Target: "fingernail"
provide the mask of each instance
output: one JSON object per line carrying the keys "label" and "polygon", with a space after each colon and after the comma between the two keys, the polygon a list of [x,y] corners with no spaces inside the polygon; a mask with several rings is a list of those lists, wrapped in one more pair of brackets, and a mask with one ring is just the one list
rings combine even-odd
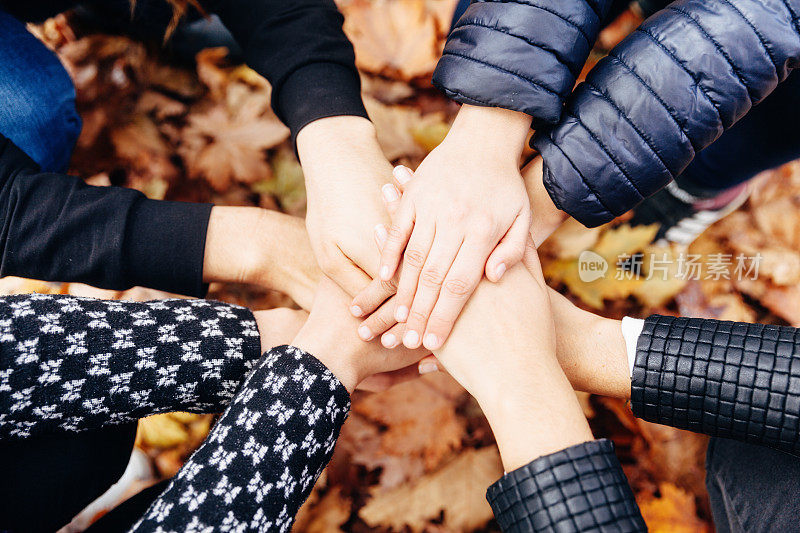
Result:
{"label": "fingernail", "polygon": [[388,233],[386,228],[384,224],[379,224],[374,227],[374,232],[376,240],[381,244],[385,243],[388,237]]}
{"label": "fingernail", "polygon": [[438,365],[433,362],[424,362],[419,365],[418,371],[420,375],[422,375],[438,371]]}
{"label": "fingernail", "polygon": [[359,306],[354,305],[350,307],[351,314],[356,317],[361,317],[363,314],[363,312]]}
{"label": "fingernail", "polygon": [[390,279],[389,274],[389,267],[385,265],[381,267],[380,272],[380,276],[382,280],[387,281]]}
{"label": "fingernail", "polygon": [[358,328],[358,334],[361,339],[367,341],[371,340],[373,337],[372,333],[369,328],[365,326],[362,326]]}
{"label": "fingernail", "polygon": [[391,333],[387,333],[382,336],[381,341],[382,345],[387,348],[393,348],[397,346],[398,342],[397,337]]}
{"label": "fingernail", "polygon": [[386,202],[393,202],[399,199],[399,193],[396,187],[392,184],[387,184],[382,187],[382,191],[383,197]]}
{"label": "fingernail", "polygon": [[411,348],[417,348],[419,341],[419,334],[415,331],[411,330],[406,332],[403,338],[403,342],[406,347]]}
{"label": "fingernail", "polygon": [[398,165],[393,170],[393,174],[395,178],[401,185],[405,185],[413,176],[410,170],[406,167],[402,165]]}
{"label": "fingernail", "polygon": [[433,350],[439,348],[439,342],[437,336],[433,334],[429,334],[425,336],[423,344],[426,349]]}
{"label": "fingernail", "polygon": [[395,314],[395,319],[399,322],[404,322],[407,320],[409,313],[409,309],[405,306],[401,306],[396,307]]}
{"label": "fingernail", "polygon": [[496,279],[499,281],[502,277],[506,271],[506,267],[504,263],[501,263],[496,267],[495,271],[496,275]]}

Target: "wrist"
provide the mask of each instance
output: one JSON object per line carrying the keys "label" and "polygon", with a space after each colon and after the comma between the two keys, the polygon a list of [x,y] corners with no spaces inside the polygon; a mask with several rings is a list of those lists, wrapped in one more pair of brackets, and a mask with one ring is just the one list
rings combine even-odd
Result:
{"label": "wrist", "polygon": [[523,150],[531,125],[531,117],[526,114],[501,108],[475,106],[463,104],[446,139],[467,145],[479,145],[483,151],[499,156],[507,157],[513,160],[516,164]]}
{"label": "wrist", "polygon": [[574,389],[603,396],[629,400],[631,386],[626,345],[619,320],[605,318],[583,310],[574,305],[561,295],[551,290],[551,299],[557,334],[557,354],[559,363]]}
{"label": "wrist", "polygon": [[304,223],[301,219],[277,212],[254,207],[214,206],[211,212],[206,239],[203,270],[203,281],[207,283],[213,282],[242,283],[255,285],[289,295],[299,304],[307,308],[310,304],[320,274],[308,238]]}
{"label": "wrist", "polygon": [[214,282],[226,282],[241,283],[245,282],[248,265],[253,262],[248,254],[243,252],[250,250],[250,246],[246,245],[254,227],[258,224],[262,210],[255,207],[214,206],[211,211],[206,237],[203,268],[203,281],[207,283]]}
{"label": "wrist", "polygon": [[342,355],[338,349],[340,341],[333,337],[323,334],[331,328],[314,327],[310,318],[290,344],[301,349],[315,357],[338,379],[351,395],[363,378],[360,374],[358,365],[350,358]]}
{"label": "wrist", "polygon": [[542,394],[542,389],[551,389],[552,383],[540,383],[534,388],[527,390],[508,390],[503,386],[503,395],[490,404],[478,401],[494,433],[505,471],[511,471],[527,464],[537,458],[592,439],[591,431],[574,394],[562,376],[562,383],[552,391]]}
{"label": "wrist", "polygon": [[[321,162],[325,164],[331,163],[331,157],[339,158],[350,158],[359,154],[381,152],[377,138],[377,133],[372,122],[365,118],[356,116],[337,116],[323,118],[310,123],[300,130],[297,136],[297,146],[299,158],[304,169],[310,164]],[[313,179],[316,173],[307,174],[307,179]]]}

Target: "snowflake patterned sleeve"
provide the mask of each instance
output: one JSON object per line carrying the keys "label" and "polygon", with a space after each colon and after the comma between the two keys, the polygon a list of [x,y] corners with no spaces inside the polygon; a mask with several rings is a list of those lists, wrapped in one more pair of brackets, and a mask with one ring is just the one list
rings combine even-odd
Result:
{"label": "snowflake patterned sleeve", "polygon": [[288,346],[279,346],[265,354],[203,444],[193,455],[132,530],[136,532],[203,532],[288,531],[299,508],[308,496],[316,480],[330,459],[339,431],[349,412],[350,400],[346,389],[322,363],[302,350]]}
{"label": "snowflake patterned sleeve", "polygon": [[135,420],[155,413],[173,411],[220,412],[227,406],[244,377],[260,356],[260,338],[253,315],[246,308],[204,300],[167,300],[144,302],[107,301],[59,295],[33,295],[0,297],[0,439],[21,438],[47,433],[76,431]]}

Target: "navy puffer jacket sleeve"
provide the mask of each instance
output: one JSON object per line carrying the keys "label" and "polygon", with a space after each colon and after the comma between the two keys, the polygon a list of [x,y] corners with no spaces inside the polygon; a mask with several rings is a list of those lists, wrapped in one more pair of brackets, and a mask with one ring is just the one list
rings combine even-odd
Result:
{"label": "navy puffer jacket sleeve", "polygon": [[454,100],[468,104],[506,108],[533,115],[535,125],[556,124],[560,118],[564,100],[570,93],[595,41],[612,0],[475,0],[454,26],[433,76],[433,83]]}
{"label": "navy puffer jacket sleeve", "polygon": [[654,15],[602,60],[568,99],[562,119],[556,127],[538,132],[533,142],[545,160],[545,184],[556,205],[589,227],[599,225],[633,208],[640,201],[659,190],[686,168],[697,152],[705,148],[775,89],[800,62],[800,0],[678,0]]}

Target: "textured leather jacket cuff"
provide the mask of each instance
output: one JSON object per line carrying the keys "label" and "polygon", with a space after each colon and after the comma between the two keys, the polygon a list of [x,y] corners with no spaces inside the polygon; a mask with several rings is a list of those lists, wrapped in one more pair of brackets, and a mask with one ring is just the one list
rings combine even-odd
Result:
{"label": "textured leather jacket cuff", "polygon": [[504,532],[541,531],[606,531],[610,529],[617,531],[646,531],[646,527],[635,501],[633,494],[609,440],[603,439],[576,445],[536,459],[527,465],[507,474],[487,490],[487,497],[500,527]]}
{"label": "textured leather jacket cuff", "polygon": [[800,359],[794,355],[800,353],[800,342],[796,328],[692,318],[679,318],[654,315],[647,319],[638,341],[636,360],[632,378],[631,405],[635,415],[646,420],[706,434],[769,446],[789,453],[800,454]]}

